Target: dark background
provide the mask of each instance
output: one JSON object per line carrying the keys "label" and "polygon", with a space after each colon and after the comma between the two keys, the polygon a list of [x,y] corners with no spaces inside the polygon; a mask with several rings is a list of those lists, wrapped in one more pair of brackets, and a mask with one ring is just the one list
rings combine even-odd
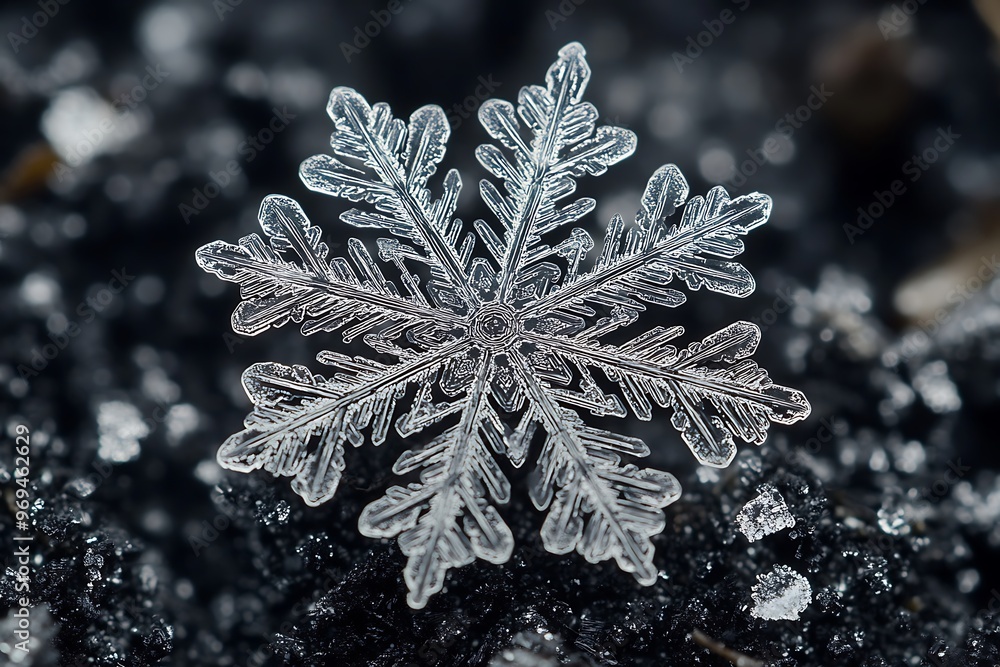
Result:
{"label": "dark background", "polygon": [[[1000,385],[1000,285],[975,273],[1000,247],[1000,134],[997,121],[1000,5],[990,0],[951,2],[474,2],[411,0],[348,59],[343,50],[387,3],[241,1],[56,3],[57,10],[38,31],[23,30],[40,5],[8,1],[0,10],[0,167],[0,269],[2,314],[0,478],[9,504],[15,425],[31,427],[35,564],[32,584],[34,650],[18,664],[248,664],[266,646],[273,664],[491,664],[629,664],[726,665],[732,658],[691,638],[695,629],[774,665],[998,664],[996,615],[982,614],[1000,583],[995,564],[1000,548],[996,398]],[[252,234],[261,197],[276,192],[297,198],[334,248],[354,233],[336,220],[344,204],[307,191],[296,176],[300,161],[328,149],[327,97],[332,86],[349,85],[403,117],[424,104],[479,106],[475,91],[483,79],[497,85],[491,96],[514,100],[521,85],[540,83],[562,44],[584,44],[593,73],[587,96],[605,121],[638,134],[636,155],[580,188],[600,203],[588,222],[595,236],[614,212],[634,212],[647,178],[661,163],[677,163],[697,194],[742,172],[747,181],[731,193],[766,192],[775,200],[770,224],[750,235],[742,262],[757,277],[757,293],[743,301],[695,293],[685,307],[649,319],[685,325],[693,341],[738,319],[754,319],[766,329],[757,358],[777,382],[806,391],[814,416],[793,428],[776,428],[760,453],[748,451],[721,477],[698,475],[666,419],[616,424],[651,444],[653,465],[675,471],[688,495],[667,511],[670,527],[656,542],[665,581],[643,590],[613,567],[540,553],[536,536],[541,519],[522,496],[503,510],[521,545],[508,566],[470,565],[421,613],[406,609],[398,548],[356,536],[357,515],[391,480],[392,451],[353,452],[351,481],[323,508],[307,509],[282,480],[221,472],[214,453],[250,408],[238,379],[246,365],[263,360],[308,364],[323,344],[285,328],[251,340],[234,337],[228,324],[238,290],[197,269],[193,251],[206,242]],[[787,563],[811,579],[815,600],[800,622],[763,622],[748,615],[753,576],[776,562]],[[730,518],[764,481],[785,491],[797,528],[749,546]],[[475,191],[482,172],[472,150],[488,138],[475,119],[457,114],[445,164],[463,172],[462,219],[489,218]],[[86,113],[124,95],[136,103],[91,145],[94,154],[67,169],[65,152],[95,130]],[[832,93],[762,166],[745,162],[820,87]],[[914,183],[905,165],[949,127],[958,137]],[[861,235],[845,232],[896,180],[906,187]],[[261,151],[240,152],[241,143],[267,126],[278,110],[290,121]],[[87,299],[98,299],[118,270],[136,277],[88,320]],[[788,458],[820,433],[824,418],[838,425],[836,438],[802,460]],[[240,169],[195,215],[189,210],[231,159]],[[37,355],[71,322],[81,328],[50,360]],[[934,484],[955,460],[972,469],[938,495]],[[1,513],[0,540],[9,566],[14,521]],[[886,532],[878,523],[898,509],[907,529]],[[0,583],[0,606],[14,605],[10,571]],[[148,67],[168,74],[136,96]],[[122,448],[130,427],[144,430],[135,453]],[[14,628],[9,615],[0,621],[0,654]],[[930,509],[913,506],[922,489],[933,489]],[[518,650],[552,662],[519,662]]]}

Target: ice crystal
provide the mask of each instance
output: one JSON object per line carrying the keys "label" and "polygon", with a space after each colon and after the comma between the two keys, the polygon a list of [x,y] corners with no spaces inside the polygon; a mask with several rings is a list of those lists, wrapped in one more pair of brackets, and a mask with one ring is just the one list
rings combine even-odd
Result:
{"label": "ice crystal", "polygon": [[[572,199],[578,177],[601,174],[635,150],[635,134],[621,127],[596,127],[597,109],[582,99],[590,73],[580,44],[564,46],[542,85],[522,88],[517,104],[489,99],[478,112],[481,123],[496,143],[479,146],[475,156],[494,180],[481,180],[480,193],[499,225],[476,220],[470,228],[454,215],[462,180],[456,170],[446,172],[437,198],[429,183],[444,155],[450,126],[440,106],[424,106],[403,122],[383,103],[371,105],[352,88],[336,87],[329,100],[333,154],[305,160],[299,174],[309,189],[358,203],[340,216],[346,224],[383,231],[376,259],[358,238],[346,241],[347,257],[328,258],[329,249],[295,200],[273,194],[263,201],[258,220],[269,243],[253,233],[235,245],[215,241],[197,251],[200,266],[241,287],[243,300],[233,315],[234,331],[249,336],[295,321],[304,335],[340,331],[346,343],[360,338],[381,360],[323,350],[316,358],[331,369],[325,374],[272,362],[253,364],[243,375],[244,386],[255,406],[242,431],[226,440],[217,457],[225,468],[293,477],[292,488],[314,507],[332,498],[344,471],[344,446],[382,445],[393,427],[403,438],[435,429],[413,449],[401,455],[392,470],[411,481],[391,488],[363,511],[358,527],[373,538],[396,538],[408,561],[404,571],[411,606],[418,608],[443,587],[447,570],[476,560],[505,563],[512,552],[513,535],[497,509],[511,494],[500,459],[517,468],[527,460],[536,430],[543,433],[529,493],[537,509],[548,511],[540,535],[547,550],[561,555],[576,550],[592,563],[613,558],[644,585],[656,579],[651,538],[665,528],[663,509],[680,495],[679,482],[667,473],[622,461],[650,453],[643,441],[586,425],[582,415],[652,419],[654,405],[672,411],[672,423],[701,464],[724,468],[735,455],[735,438],[760,445],[771,422],[790,423],[806,417],[810,407],[802,393],[777,385],[750,358],[761,336],[756,325],[740,321],[683,348],[672,345],[682,327],[655,327],[619,344],[607,340],[635,322],[648,305],[677,307],[687,298],[670,283],[742,297],[752,293],[754,281],[743,265],[730,261],[744,250],[740,237],[767,221],[772,201],[758,192],[731,199],[721,186],[689,199],[687,183],[675,165],[662,166],[650,178],[633,224],[616,215],[609,223],[596,262],[585,261],[595,244],[589,233],[573,225],[596,207],[593,198]],[[674,225],[666,220],[680,207],[683,213]]]}
{"label": "ice crystal", "polygon": [[756,605],[751,612],[755,617],[767,620],[798,620],[800,615],[808,606],[812,599],[811,587],[805,578],[787,566],[777,565],[769,572],[758,575],[758,583],[752,587],[752,597]]}
{"label": "ice crystal", "polygon": [[150,432],[148,424],[144,421],[140,412],[133,404],[122,401],[114,400],[100,404],[97,415],[99,439],[98,457],[114,463],[124,463],[137,459],[141,452],[140,440],[148,436]]}
{"label": "ice crystal", "polygon": [[759,495],[745,504],[738,514],[736,520],[739,529],[749,541],[755,541],[786,528],[794,527],[795,522],[783,498],[773,486],[766,485]]}

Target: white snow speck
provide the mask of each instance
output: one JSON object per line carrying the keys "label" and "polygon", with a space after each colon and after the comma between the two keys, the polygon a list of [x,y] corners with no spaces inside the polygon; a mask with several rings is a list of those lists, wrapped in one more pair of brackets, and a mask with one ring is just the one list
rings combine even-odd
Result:
{"label": "white snow speck", "polygon": [[100,404],[98,411],[99,448],[98,455],[101,459],[115,463],[124,463],[136,459],[140,453],[139,440],[150,434],[149,426],[144,422],[138,409],[130,403],[119,401],[111,401]]}
{"label": "white snow speck", "polygon": [[41,130],[50,144],[63,161],[72,168],[88,163],[98,155],[118,152],[129,142],[144,132],[149,124],[148,114],[136,112],[122,113],[93,89],[86,87],[75,87],[61,91],[54,96],[49,107],[42,115]]}
{"label": "white snow speck", "polygon": [[795,522],[783,498],[773,486],[767,484],[757,497],[746,503],[737,515],[736,522],[740,531],[752,542],[784,529],[794,527]]}
{"label": "white snow speck", "polygon": [[175,446],[188,435],[198,428],[200,417],[196,408],[189,404],[185,403],[172,406],[168,412],[166,417],[167,439],[170,444]]}
{"label": "white snow speck", "polygon": [[778,565],[770,572],[757,575],[758,583],[752,587],[752,595],[755,605],[751,613],[754,617],[769,620],[798,620],[800,615],[808,606],[812,599],[810,585],[805,578],[787,566]]}

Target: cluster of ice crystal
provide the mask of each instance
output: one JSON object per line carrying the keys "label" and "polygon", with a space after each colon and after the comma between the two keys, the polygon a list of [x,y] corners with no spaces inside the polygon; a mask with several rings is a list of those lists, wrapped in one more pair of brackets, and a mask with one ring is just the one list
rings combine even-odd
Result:
{"label": "cluster of ice crystal", "polygon": [[295,321],[304,335],[340,332],[345,341],[359,339],[384,361],[323,350],[317,357],[328,373],[270,362],[253,364],[242,378],[255,409],[217,455],[224,468],[248,472],[259,468],[287,478],[310,506],[332,498],[345,468],[344,447],[385,443],[391,429],[406,438],[443,422],[438,435],[402,454],[392,470],[411,481],[390,488],[361,514],[360,531],[373,538],[396,538],[409,560],[404,572],[411,607],[420,608],[443,586],[447,570],[480,559],[501,564],[510,558],[514,537],[496,508],[509,500],[510,486],[500,461],[519,468],[528,460],[536,431],[543,434],[529,497],[547,515],[540,534],[547,551],[560,554],[577,551],[592,563],[612,559],[644,585],[657,579],[651,537],[664,529],[663,508],[678,498],[681,487],[672,475],[623,461],[650,453],[643,441],[586,425],[583,416],[652,418],[655,406],[669,410],[683,441],[704,465],[726,467],[736,454],[735,439],[760,445],[771,422],[789,424],[807,416],[810,407],[802,393],[776,384],[750,359],[761,337],[756,325],[740,321],[684,347],[675,344],[682,327],[654,327],[615,345],[606,336],[635,324],[648,306],[677,307],[687,300],[679,286],[744,298],[755,288],[750,272],[733,259],[744,250],[741,237],[768,220],[772,200],[759,192],[731,198],[721,186],[691,198],[687,183],[675,165],[659,167],[648,182],[633,223],[616,214],[609,223],[595,261],[586,260],[597,244],[577,223],[597,205],[593,198],[573,198],[577,178],[599,175],[635,150],[635,134],[621,127],[597,126],[598,111],[582,97],[591,73],[579,43],[563,47],[542,84],[524,87],[515,104],[493,99],[480,106],[479,119],[495,143],[479,146],[475,155],[491,178],[480,181],[480,194],[499,224],[454,218],[462,181],[455,169],[444,174],[440,196],[432,195],[430,181],[444,156],[450,126],[440,106],[424,106],[404,122],[383,103],[371,105],[352,88],[336,88],[329,97],[333,154],[306,159],[300,173],[307,188],[357,203],[340,217],[346,224],[383,231],[376,257],[357,238],[346,241],[347,257],[334,257],[296,201],[279,195],[265,198],[258,218],[265,235],[208,244],[196,253],[201,267],[241,286],[243,301],[234,312],[233,327],[250,336]]}
{"label": "cluster of ice crystal", "polygon": [[784,529],[794,527],[795,522],[783,498],[773,486],[766,484],[758,496],[746,503],[737,515],[736,522],[740,531],[752,542]]}
{"label": "cluster of ice crystal", "polygon": [[812,599],[811,587],[805,578],[787,566],[777,565],[769,572],[757,575],[757,583],[752,588],[752,595],[755,605],[751,612],[753,616],[767,620],[798,620],[800,615],[808,606]]}
{"label": "cluster of ice crystal", "polygon": [[97,416],[99,443],[98,456],[102,459],[115,463],[125,463],[137,458],[141,451],[140,440],[146,437],[150,431],[140,412],[133,404],[123,401],[114,400],[102,403],[99,407]]}

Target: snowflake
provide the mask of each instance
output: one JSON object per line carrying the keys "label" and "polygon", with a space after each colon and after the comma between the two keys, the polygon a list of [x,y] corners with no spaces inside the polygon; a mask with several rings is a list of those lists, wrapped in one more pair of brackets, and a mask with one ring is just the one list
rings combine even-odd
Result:
{"label": "snowflake", "polygon": [[[609,223],[596,262],[584,262],[595,241],[581,228],[563,231],[595,208],[593,198],[571,200],[578,177],[603,173],[635,150],[635,134],[621,127],[595,126],[599,113],[582,98],[590,73],[582,46],[571,42],[548,71],[545,85],[522,88],[517,105],[490,99],[479,110],[480,123],[497,143],[479,146],[475,157],[495,181],[481,180],[480,195],[500,225],[475,220],[470,229],[454,215],[462,180],[455,169],[444,175],[441,195],[434,199],[428,184],[444,155],[450,127],[440,106],[424,106],[403,122],[383,103],[371,105],[352,88],[335,88],[327,109],[336,126],[331,140],[334,156],[318,155],[304,161],[299,175],[309,189],[356,202],[341,221],[392,235],[377,240],[379,264],[359,239],[347,240],[347,257],[328,258],[329,248],[294,199],[273,195],[264,199],[258,220],[270,243],[253,233],[235,245],[216,241],[197,250],[199,266],[241,286],[242,300],[232,318],[234,331],[251,336],[294,320],[304,335],[340,331],[345,344],[360,338],[381,360],[323,350],[316,359],[332,369],[323,376],[300,366],[258,362],[245,371],[242,382],[256,408],[217,454],[224,468],[244,472],[260,469],[292,478],[292,487],[312,507],[331,499],[345,470],[344,447],[383,444],[392,426],[404,439],[434,427],[421,444],[400,456],[392,470],[414,481],[390,488],[360,515],[359,531],[373,538],[396,538],[408,561],[404,571],[410,606],[420,608],[443,587],[447,571],[476,559],[504,564],[512,553],[513,536],[496,507],[509,502],[510,486],[498,458],[517,468],[526,462],[536,429],[543,432],[529,494],[536,508],[548,511],[540,535],[551,553],[579,552],[592,563],[612,558],[642,584],[652,584],[657,574],[651,537],[665,529],[663,508],[679,497],[681,487],[671,474],[622,462],[650,453],[641,440],[588,426],[582,416],[652,418],[654,404],[672,411],[672,423],[702,465],[726,467],[735,455],[734,438],[762,444],[770,422],[789,424],[807,416],[811,408],[802,393],[776,384],[750,359],[761,333],[752,323],[738,322],[682,349],[670,344],[684,329],[656,327],[629,339],[620,335],[649,305],[677,307],[687,299],[671,281],[742,298],[752,292],[755,282],[743,266],[730,260],[743,251],[741,236],[767,222],[771,199],[757,192],[731,199],[721,186],[689,199],[687,183],[675,165],[662,166],[650,178],[633,225],[617,214]],[[681,206],[679,222],[666,221]]]}

